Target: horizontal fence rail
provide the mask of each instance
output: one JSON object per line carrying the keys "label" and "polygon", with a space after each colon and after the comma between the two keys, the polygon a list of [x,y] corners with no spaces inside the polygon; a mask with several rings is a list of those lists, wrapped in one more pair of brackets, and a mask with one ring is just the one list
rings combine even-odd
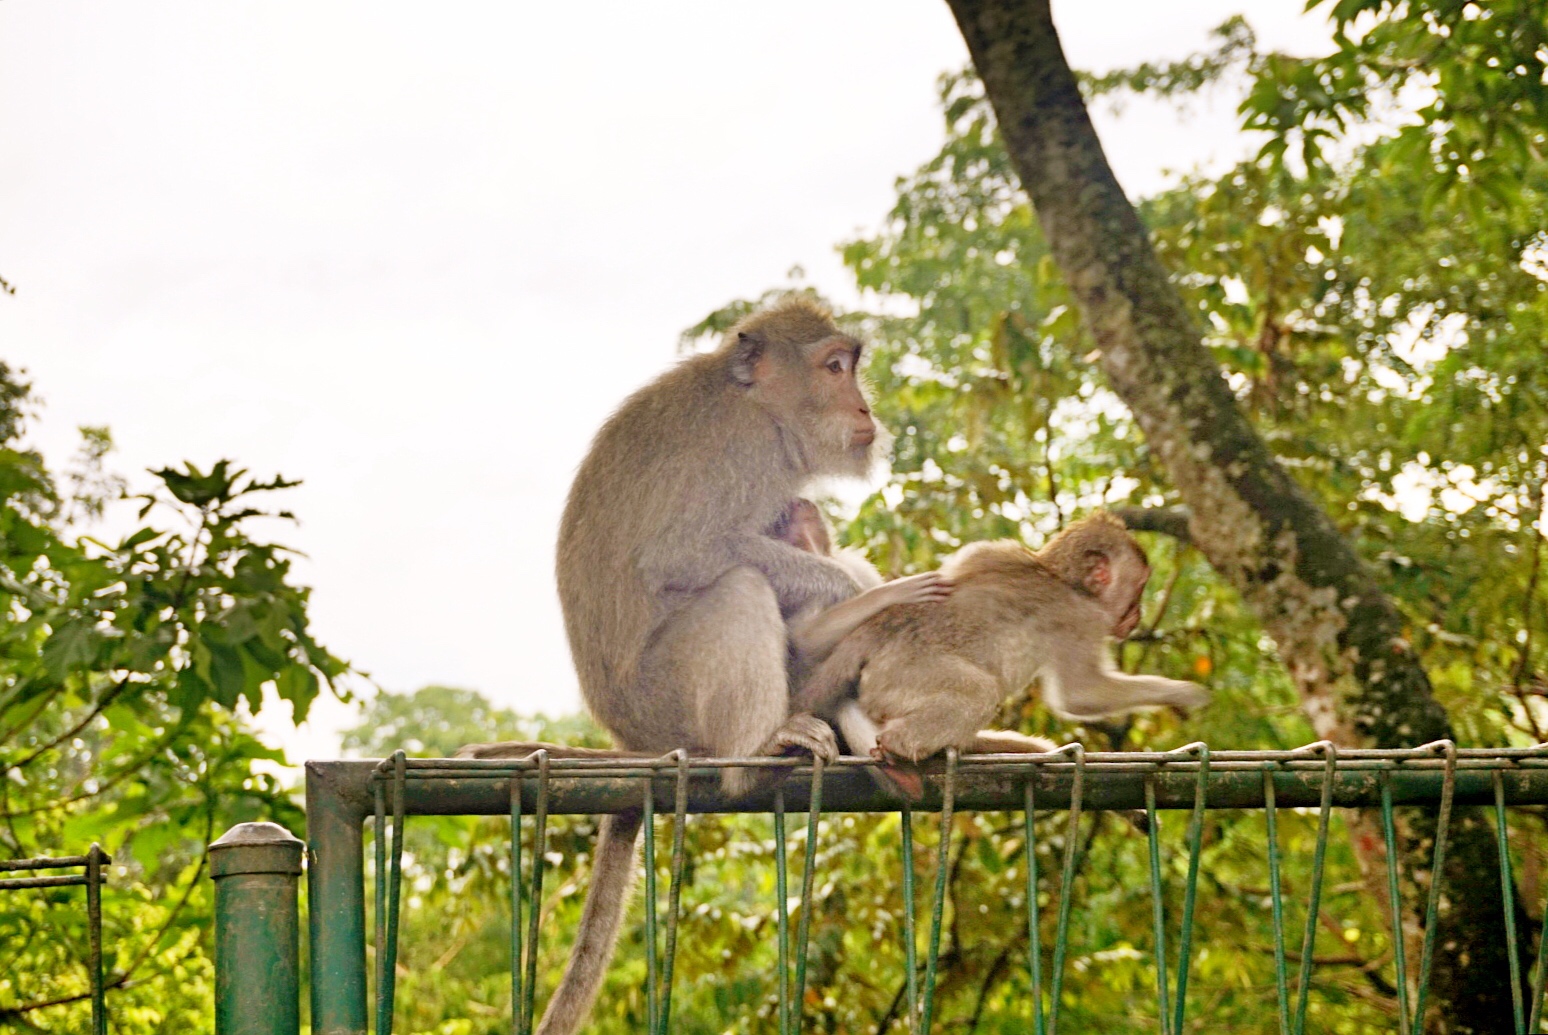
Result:
{"label": "horizontal fence rail", "polygon": [[[656,759],[554,759],[544,751],[511,760],[390,759],[307,763],[307,787],[313,1030],[322,1035],[360,1035],[368,1030],[363,829],[368,820],[375,831],[375,1032],[392,1032],[402,880],[402,835],[409,815],[506,815],[511,821],[512,1032],[525,1035],[534,1025],[538,922],[543,893],[548,816],[643,811],[647,1030],[669,1032],[684,853],[684,819],[691,814],[767,811],[774,818],[778,949],[778,1030],[783,1035],[801,1030],[819,819],[826,813],[888,812],[900,815],[907,1017],[912,1031],[928,1034],[933,1023],[953,813],[965,810],[1021,811],[1026,845],[1027,959],[1034,1035],[1057,1035],[1081,817],[1088,811],[1124,810],[1148,838],[1156,1001],[1163,1035],[1180,1035],[1186,1025],[1202,835],[1206,809],[1251,809],[1265,812],[1278,1026],[1285,1035],[1304,1033],[1331,810],[1338,806],[1381,810],[1398,1008],[1392,1030],[1407,1035],[1420,1029],[1427,1008],[1444,863],[1454,806],[1492,807],[1501,851],[1500,875],[1512,972],[1522,973],[1515,927],[1507,806],[1548,804],[1548,745],[1515,749],[1460,749],[1445,741],[1404,750],[1340,750],[1325,741],[1288,751],[1213,751],[1201,743],[1166,752],[1088,752],[1073,744],[1042,755],[950,756],[925,769],[925,797],[912,804],[882,790],[869,772],[870,759],[844,758],[826,766],[807,759],[702,759],[674,752]],[[1436,822],[1419,957],[1405,955],[1394,808],[1406,805],[1431,806]],[[1315,809],[1317,824],[1304,930],[1286,929],[1277,814],[1285,808]],[[1044,974],[1034,815],[1067,812],[1051,961]],[[1187,867],[1175,949],[1169,952],[1159,834],[1164,809],[1187,809]],[[941,830],[924,946],[919,946],[913,835],[917,812],[940,812]],[[787,893],[786,815],[806,812],[806,859],[801,882],[799,921],[791,931]],[[1539,1031],[1544,972],[1540,947],[1529,990],[1512,980],[1516,1033]],[[774,770],[784,778],[762,793],[733,802],[719,792],[720,773],[729,767]],[[665,917],[658,915],[655,816],[674,814]]]}

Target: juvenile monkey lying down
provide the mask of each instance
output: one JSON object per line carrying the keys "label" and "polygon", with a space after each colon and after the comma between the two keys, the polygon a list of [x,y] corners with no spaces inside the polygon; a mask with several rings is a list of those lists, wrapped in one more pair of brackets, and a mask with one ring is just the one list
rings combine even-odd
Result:
{"label": "juvenile monkey lying down", "polygon": [[[1070,525],[1035,553],[1012,539],[970,544],[943,563],[939,574],[953,589],[945,599],[891,605],[860,622],[813,668],[795,697],[792,708],[832,719],[854,753],[868,753],[891,764],[915,762],[951,747],[967,752],[1052,751],[1049,742],[1009,731],[984,730],[1004,699],[1038,680],[1043,700],[1056,715],[1081,721],[1162,706],[1193,708],[1208,700],[1208,690],[1192,682],[1118,672],[1111,664],[1106,639],[1130,636],[1139,621],[1141,596],[1151,571],[1143,551],[1116,517],[1101,511]],[[889,773],[907,793],[919,794],[919,776],[892,768]]]}

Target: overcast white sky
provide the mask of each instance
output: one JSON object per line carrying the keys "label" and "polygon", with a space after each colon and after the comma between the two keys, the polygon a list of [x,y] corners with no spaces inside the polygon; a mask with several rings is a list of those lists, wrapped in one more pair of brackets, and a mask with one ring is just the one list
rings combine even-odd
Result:
{"label": "overcast white sky", "polygon": [[[303,521],[281,539],[304,550],[318,636],[392,690],[438,682],[475,688],[519,710],[562,713],[579,707],[552,582],[552,542],[567,483],[595,428],[621,398],[673,360],[678,332],[724,302],[779,286],[792,265],[841,302],[856,297],[833,245],[882,221],[897,178],[932,156],[942,140],[934,80],[966,55],[943,0],[787,0],[781,3],[420,4],[287,2],[73,3],[9,0],[0,9],[0,272],[18,291],[0,299],[0,358],[27,369],[48,405],[32,436],[58,464],[75,449],[77,424],[109,424],[119,445],[116,466],[144,486],[146,467],[231,457],[254,470],[306,480],[285,502]],[[1299,14],[1304,0],[1055,0],[1054,13],[1073,63],[1094,70],[1193,51],[1225,16],[1246,12],[1264,44],[1300,53],[1326,49],[1324,20]],[[1160,189],[1167,170],[1221,162],[1242,152],[1228,98],[1184,121],[1148,103],[1097,119],[1110,157],[1131,196]],[[301,733],[284,733],[283,712],[266,722],[297,758],[334,753],[347,708],[324,704]]]}

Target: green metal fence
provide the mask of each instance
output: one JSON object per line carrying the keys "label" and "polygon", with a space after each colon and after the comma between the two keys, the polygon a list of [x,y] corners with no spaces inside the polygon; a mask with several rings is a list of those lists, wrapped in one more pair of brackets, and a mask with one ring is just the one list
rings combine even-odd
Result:
{"label": "green metal fence", "polygon": [[[1155,989],[1162,1035],[1178,1035],[1187,1021],[1200,853],[1205,809],[1260,809],[1265,811],[1278,1025],[1285,1035],[1304,1032],[1330,814],[1335,807],[1379,808],[1385,841],[1400,1035],[1415,1031],[1426,1007],[1452,811],[1457,804],[1492,807],[1501,849],[1499,873],[1512,972],[1520,974],[1506,806],[1548,803],[1548,747],[1461,751],[1448,741],[1397,751],[1341,750],[1321,741],[1292,751],[1212,751],[1202,743],[1163,753],[1088,753],[1075,744],[1046,755],[951,756],[929,773],[925,800],[910,807],[879,790],[864,770],[870,760],[844,758],[829,767],[793,759],[690,759],[677,752],[654,760],[552,759],[544,751],[520,760],[405,759],[308,763],[307,780],[312,1026],[317,1035],[391,1033],[405,822],[415,815],[507,815],[511,823],[512,1032],[526,1035],[536,1016],[537,941],[549,816],[644,810],[648,1027],[651,1034],[669,1032],[684,856],[683,819],[693,813],[771,812],[774,820],[779,961],[777,1023],[781,1035],[801,1031],[811,910],[803,907],[792,933],[787,895],[786,820],[790,813],[806,813],[807,841],[800,902],[811,902],[819,819],[824,813],[889,812],[900,814],[907,1002],[912,1031],[928,1034],[933,1025],[952,814],[962,810],[1020,811],[1027,845],[1028,967],[1035,1035],[1057,1035],[1068,944],[1077,832],[1083,811],[1126,810],[1147,831],[1154,932]],[[1435,830],[1421,951],[1414,961],[1404,951],[1394,807],[1425,804],[1435,810]],[[1286,931],[1276,815],[1284,808],[1314,809],[1318,822],[1304,931]],[[1053,811],[1068,816],[1050,967],[1044,974],[1034,815]],[[1188,810],[1187,865],[1173,973],[1169,973],[1159,834],[1164,810]],[[912,833],[919,812],[940,812],[941,833],[921,962]],[[719,771],[731,766],[786,770],[785,780],[761,796],[729,803],[717,792]],[[375,826],[375,1009],[368,1012],[363,830]],[[1539,1032],[1545,966],[1540,951],[1528,991],[1512,980],[1516,1032]],[[674,814],[665,917],[658,906],[655,816]],[[262,978],[257,957],[241,960],[242,972],[222,976],[220,994],[236,996]],[[243,911],[242,891],[234,887],[221,918]],[[1293,981],[1286,938],[1298,938],[1301,949]],[[223,1032],[292,1032],[294,1027],[226,1027]],[[262,937],[277,944],[292,936],[272,932]]]}
{"label": "green metal fence", "polygon": [[[88,991],[91,1007],[91,1032],[95,1035],[107,1035],[107,1021],[102,956],[102,917],[100,891],[105,878],[105,867],[112,859],[94,842],[86,855],[0,861],[0,872],[32,872],[56,870],[78,870],[82,872],[0,879],[0,891],[77,886],[84,886],[88,925],[88,953],[86,962]],[[60,1005],[77,1000],[73,996],[48,1005]]]}

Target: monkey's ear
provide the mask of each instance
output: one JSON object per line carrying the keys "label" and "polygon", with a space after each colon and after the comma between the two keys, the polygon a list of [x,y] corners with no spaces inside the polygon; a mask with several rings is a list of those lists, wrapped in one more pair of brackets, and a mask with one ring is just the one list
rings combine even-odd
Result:
{"label": "monkey's ear", "polygon": [[1089,591],[1095,594],[1101,594],[1111,584],[1113,576],[1110,558],[1105,552],[1098,550],[1086,551],[1083,559],[1084,575],[1082,581]]}
{"label": "monkey's ear", "polygon": [[746,332],[739,332],[732,350],[731,367],[731,374],[738,384],[747,387],[754,385],[759,378],[759,365],[766,352],[766,341],[762,336]]}

